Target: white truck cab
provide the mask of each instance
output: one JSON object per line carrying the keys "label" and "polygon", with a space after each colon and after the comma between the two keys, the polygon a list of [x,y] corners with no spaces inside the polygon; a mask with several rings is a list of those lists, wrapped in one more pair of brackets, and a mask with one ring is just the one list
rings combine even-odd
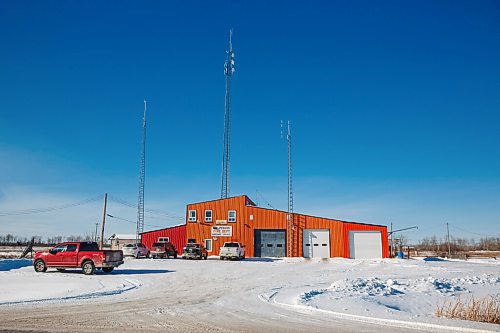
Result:
{"label": "white truck cab", "polygon": [[245,258],[245,249],[243,244],[243,246],[238,242],[225,242],[223,247],[220,248],[220,260],[229,259],[231,259],[240,260]]}

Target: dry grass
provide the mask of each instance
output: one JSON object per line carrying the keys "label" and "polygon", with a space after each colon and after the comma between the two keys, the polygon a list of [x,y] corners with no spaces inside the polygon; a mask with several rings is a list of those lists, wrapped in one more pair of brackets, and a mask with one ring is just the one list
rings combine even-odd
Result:
{"label": "dry grass", "polygon": [[480,299],[471,298],[463,302],[460,297],[454,302],[446,302],[440,306],[437,306],[435,314],[436,316],[454,319],[459,319],[491,323],[496,324],[500,324],[500,293],[494,296],[490,296]]}

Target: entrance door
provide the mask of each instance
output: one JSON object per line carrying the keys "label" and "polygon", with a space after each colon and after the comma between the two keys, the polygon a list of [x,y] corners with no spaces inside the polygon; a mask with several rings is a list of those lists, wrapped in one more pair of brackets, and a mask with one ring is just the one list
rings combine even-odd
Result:
{"label": "entrance door", "polygon": [[353,259],[367,259],[382,258],[382,242],[381,233],[378,231],[349,231],[349,257]]}
{"label": "entrance door", "polygon": [[312,257],[321,258],[330,258],[330,234],[329,230],[309,229],[304,229],[303,234],[303,256],[306,258],[314,258]]}
{"label": "entrance door", "polygon": [[262,230],[256,229],[254,232],[254,257],[286,257],[286,234],[285,230]]}

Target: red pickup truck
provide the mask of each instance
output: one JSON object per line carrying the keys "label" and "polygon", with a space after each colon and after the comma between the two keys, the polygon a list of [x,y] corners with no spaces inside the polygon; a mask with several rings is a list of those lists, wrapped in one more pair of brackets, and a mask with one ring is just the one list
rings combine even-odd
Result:
{"label": "red pickup truck", "polygon": [[107,273],[111,272],[114,268],[124,263],[123,258],[123,252],[120,250],[99,250],[99,245],[95,242],[66,242],[57,245],[48,251],[40,252],[36,253],[33,260],[33,265],[36,272],[45,272],[48,267],[53,267],[62,272],[67,268],[82,268],[84,274],[89,275],[94,274],[96,268],[100,268]]}

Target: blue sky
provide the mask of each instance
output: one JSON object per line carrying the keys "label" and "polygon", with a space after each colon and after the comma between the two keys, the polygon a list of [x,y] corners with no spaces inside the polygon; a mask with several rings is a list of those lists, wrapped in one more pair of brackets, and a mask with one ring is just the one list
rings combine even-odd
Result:
{"label": "blue sky", "polygon": [[[236,68],[233,84],[231,195],[246,194],[266,205],[256,190],[277,209],[286,209],[286,143],[280,139],[280,120],[292,120],[295,210],[309,214],[402,227],[418,225],[420,230],[406,234],[415,240],[427,235],[444,235],[444,222],[456,225],[455,236],[500,235],[500,4],[495,1],[387,2],[293,1],[228,1],[215,4],[202,1],[97,2],[1,1],[0,14],[0,212],[60,205],[107,193],[136,203],[143,99],[149,100],[146,191],[146,207],[184,216],[185,204],[219,197],[224,101],[223,67],[229,27],[233,27]],[[73,234],[90,232],[102,216],[101,201],[86,206],[53,212],[0,218],[0,234],[33,235]],[[135,221],[136,211],[110,202],[110,213]],[[134,224],[111,221],[108,232],[134,232]],[[162,220],[146,214],[146,223],[157,226],[177,224],[177,219]]]}

